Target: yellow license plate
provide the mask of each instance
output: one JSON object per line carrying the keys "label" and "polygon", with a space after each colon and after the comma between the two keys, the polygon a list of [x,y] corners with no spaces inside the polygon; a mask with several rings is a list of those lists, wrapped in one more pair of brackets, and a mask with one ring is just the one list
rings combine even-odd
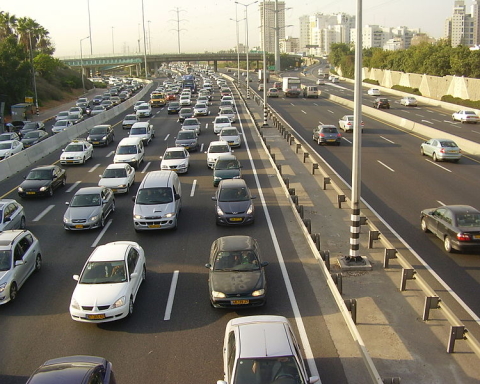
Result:
{"label": "yellow license plate", "polygon": [[158,228],[162,227],[158,224],[153,224],[148,226],[150,228]]}
{"label": "yellow license plate", "polygon": [[88,318],[86,319],[95,320],[105,319],[105,314],[96,314],[94,315],[89,315],[85,316]]}
{"label": "yellow license plate", "polygon": [[478,240],[480,240],[480,235],[475,235],[474,234],[473,239]]}
{"label": "yellow license plate", "polygon": [[117,189],[112,189],[112,192],[115,192],[113,193],[117,192]]}
{"label": "yellow license plate", "polygon": [[83,228],[83,225],[75,225],[75,228],[79,229]]}
{"label": "yellow license plate", "polygon": [[97,142],[93,142],[93,144],[99,144],[98,140]]}
{"label": "yellow license plate", "polygon": [[242,218],[234,217],[236,218],[230,218],[230,221],[236,221],[234,222],[242,221]]}
{"label": "yellow license plate", "polygon": [[37,192],[27,192],[25,193],[29,195],[33,195]]}
{"label": "yellow license plate", "polygon": [[233,305],[242,305],[249,304],[249,300],[232,300],[231,303]]}

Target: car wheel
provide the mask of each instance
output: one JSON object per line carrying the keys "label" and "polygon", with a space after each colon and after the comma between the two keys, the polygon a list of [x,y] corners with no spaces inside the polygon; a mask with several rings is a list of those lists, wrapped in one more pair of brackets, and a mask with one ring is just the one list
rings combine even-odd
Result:
{"label": "car wheel", "polygon": [[63,178],[62,180],[62,184],[60,185],[65,186],[66,184],[66,178]]}
{"label": "car wheel", "polygon": [[53,187],[50,187],[48,191],[48,196],[51,197],[53,196]]}
{"label": "car wheel", "polygon": [[10,292],[9,297],[10,295],[10,301],[14,301],[16,299],[18,291],[17,284],[14,282],[12,282],[10,286]]}
{"label": "car wheel", "polygon": [[451,240],[449,236],[445,236],[444,241],[444,248],[448,253],[452,253],[454,251],[452,247]]}
{"label": "car wheel", "polygon": [[133,297],[130,297],[129,306],[128,312],[128,316],[132,316],[133,312],[133,306],[134,302],[133,301]]}
{"label": "car wheel", "polygon": [[84,156],[83,159],[82,164],[85,164],[86,160],[86,159]]}
{"label": "car wheel", "polygon": [[40,254],[39,253],[36,257],[35,264],[35,271],[37,271],[41,269],[42,265],[42,259]]}
{"label": "car wheel", "polygon": [[425,155],[423,147],[421,147],[420,149],[420,153],[423,157]]}
{"label": "car wheel", "polygon": [[436,153],[433,153],[432,156],[433,161],[435,162],[439,161],[438,160]]}
{"label": "car wheel", "polygon": [[100,224],[100,226],[102,229],[105,225],[105,218],[102,214]]}
{"label": "car wheel", "polygon": [[142,272],[142,280],[145,281],[146,279],[146,267],[144,264]]}
{"label": "car wheel", "polygon": [[425,218],[422,218],[421,221],[421,228],[424,233],[428,233],[431,231],[428,228]]}
{"label": "car wheel", "polygon": [[19,227],[19,229],[25,229],[26,227],[26,221],[25,216],[22,216],[21,219]]}
{"label": "car wheel", "polygon": [[113,200],[111,210],[111,212],[114,212],[116,207],[115,202],[115,200]]}

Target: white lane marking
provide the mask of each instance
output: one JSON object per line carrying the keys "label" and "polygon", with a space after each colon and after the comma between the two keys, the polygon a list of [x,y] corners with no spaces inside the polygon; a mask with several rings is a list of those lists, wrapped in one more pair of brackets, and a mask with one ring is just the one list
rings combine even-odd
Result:
{"label": "white lane marking", "polygon": [[165,141],[167,141],[170,135],[171,134],[167,134],[164,140]]}
{"label": "white lane marking", "polygon": [[346,141],[351,144],[352,144],[353,141],[351,141],[346,138],[342,136],[342,139]]}
{"label": "white lane marking", "polygon": [[437,203],[438,201],[439,205],[444,206],[446,205],[441,201],[437,200]]}
{"label": "white lane marking", "polygon": [[327,110],[329,113],[334,114],[334,111],[330,110]]}
{"label": "white lane marking", "polygon": [[190,196],[191,197],[195,196],[194,195],[197,183],[197,182],[196,178],[193,182],[191,191]]}
{"label": "white lane marking", "polygon": [[395,172],[395,170],[394,170],[382,162],[378,160],[376,161],[392,172]]}
{"label": "white lane marking", "polygon": [[202,143],[200,147],[200,152],[203,152],[204,147],[204,143]]}
{"label": "white lane marking", "polygon": [[164,318],[164,320],[170,320],[171,316],[171,312],[172,310],[174,297],[178,280],[179,272],[178,270],[175,270],[173,274],[168,298]]}
{"label": "white lane marking", "polygon": [[151,163],[152,162],[148,162],[145,166],[141,172],[141,173],[145,173],[149,167]]}
{"label": "white lane marking", "polygon": [[443,166],[431,160],[427,159],[424,159],[428,162],[429,162],[434,165],[438,167],[443,169],[444,170],[449,172],[453,172],[447,168],[446,168]]}
{"label": "white lane marking", "polygon": [[209,129],[208,128],[209,123],[206,123],[205,128],[205,129]]}
{"label": "white lane marking", "polygon": [[429,124],[433,124],[433,123],[427,120],[423,120],[422,118],[421,122],[424,122]]}
{"label": "white lane marking", "polygon": [[112,157],[110,156],[114,155],[115,151],[113,151],[109,152],[106,156],[107,157]]}
{"label": "white lane marking", "polygon": [[96,247],[99,242],[111,224],[112,223],[112,219],[110,219],[105,225],[104,227],[95,240],[92,244],[91,247]]}
{"label": "white lane marking", "polygon": [[76,181],[71,187],[66,190],[67,193],[70,192],[78,186],[81,182],[82,181]]}
{"label": "white lane marking", "polygon": [[[288,273],[283,256],[274,228],[259,180],[258,175],[249,146],[247,141],[245,141],[245,146],[251,166],[258,192],[265,216],[280,268],[294,316],[297,327],[304,350],[305,355],[310,372],[312,376],[319,376],[318,369],[316,365],[303,321],[290,279]],[[240,128],[242,133],[246,138],[243,126],[240,120]],[[322,384],[320,380],[318,384]]]}
{"label": "white lane marking", "polygon": [[472,129],[472,133],[480,134],[480,132],[473,130]]}
{"label": "white lane marking", "polygon": [[390,142],[390,143],[394,144],[395,142],[386,138],[382,136],[379,136],[386,141]]}
{"label": "white lane marking", "polygon": [[88,172],[91,173],[95,171],[100,165],[101,164],[97,164],[91,168]]}
{"label": "white lane marking", "polygon": [[313,103],[313,105],[318,106],[318,104],[317,103]]}
{"label": "white lane marking", "polygon": [[302,113],[307,114],[304,110],[301,110]]}
{"label": "white lane marking", "polygon": [[31,221],[35,222],[38,221],[46,215],[55,205],[51,205],[46,208],[37,216]]}
{"label": "white lane marking", "polygon": [[296,106],[292,103],[289,103],[293,106]]}

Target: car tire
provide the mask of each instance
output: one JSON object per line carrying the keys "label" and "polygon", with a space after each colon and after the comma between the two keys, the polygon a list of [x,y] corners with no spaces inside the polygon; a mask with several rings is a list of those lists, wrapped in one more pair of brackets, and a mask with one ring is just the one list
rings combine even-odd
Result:
{"label": "car tire", "polygon": [[432,154],[432,158],[434,162],[435,162],[439,161],[435,152]]}
{"label": "car tire", "polygon": [[50,187],[48,191],[48,196],[51,197],[53,196],[53,187]]}
{"label": "car tire", "polygon": [[146,267],[147,266],[143,265],[142,274],[142,281],[145,281],[146,279]]}
{"label": "car tire", "polygon": [[83,159],[82,164],[85,164],[86,163],[86,159],[84,156]]}
{"label": "car tire", "polygon": [[113,200],[111,210],[112,213],[115,212],[116,207],[115,202],[115,200]]}
{"label": "car tire", "polygon": [[35,271],[39,271],[41,269],[42,265],[42,259],[40,254],[37,254],[35,262]]}
{"label": "car tire", "polygon": [[444,247],[445,251],[449,253],[453,253],[454,251],[454,249],[452,247],[451,240],[449,236],[445,236],[444,241]]}
{"label": "car tire", "polygon": [[133,301],[133,297],[130,297],[129,304],[128,313],[128,317],[132,316],[133,314],[133,306],[134,302]]}
{"label": "car tire", "polygon": [[14,301],[15,300],[17,296],[18,290],[16,282],[12,282],[10,286],[10,291],[9,295],[10,297],[10,301]]}
{"label": "car tire", "polygon": [[102,214],[100,222],[100,228],[104,228],[105,224],[105,218]]}
{"label": "car tire", "polygon": [[422,146],[420,149],[420,154],[423,156],[425,156],[424,150]]}
{"label": "car tire", "polygon": [[21,219],[19,229],[25,229],[26,227],[26,220],[25,216],[22,216]]}
{"label": "car tire", "polygon": [[431,231],[428,228],[425,218],[422,218],[421,221],[421,228],[424,233],[428,233]]}

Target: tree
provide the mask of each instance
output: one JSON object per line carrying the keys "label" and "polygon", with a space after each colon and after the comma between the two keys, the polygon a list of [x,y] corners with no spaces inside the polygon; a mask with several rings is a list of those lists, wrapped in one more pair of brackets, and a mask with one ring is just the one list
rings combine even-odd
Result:
{"label": "tree", "polygon": [[6,38],[14,34],[17,23],[17,20],[15,16],[10,14],[9,12],[0,11],[0,39]]}
{"label": "tree", "polygon": [[57,69],[62,67],[65,65],[58,59],[54,58],[50,55],[43,53],[39,53],[34,59],[34,67],[37,72],[43,77],[48,80],[52,80],[51,79]]}

